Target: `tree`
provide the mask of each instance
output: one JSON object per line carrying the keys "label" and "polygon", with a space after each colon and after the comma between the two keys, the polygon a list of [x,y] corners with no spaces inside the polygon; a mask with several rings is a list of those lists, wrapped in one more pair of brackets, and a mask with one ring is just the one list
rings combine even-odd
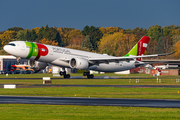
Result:
{"label": "tree", "polygon": [[10,42],[15,40],[16,36],[17,33],[14,31],[10,31],[8,30],[6,31],[2,34],[0,36],[0,40],[1,44],[0,48],[1,47],[9,43]]}
{"label": "tree", "polygon": [[32,29],[30,33],[30,41],[35,41],[37,38],[38,37],[34,29]]}
{"label": "tree", "polygon": [[43,39],[43,33],[45,29],[43,26],[39,29],[38,35],[37,33],[38,39],[39,40]]}
{"label": "tree", "polygon": [[39,43],[50,45],[58,46],[58,42],[52,41],[51,39],[51,41],[45,38],[44,38],[38,42],[41,42]]}
{"label": "tree", "polygon": [[107,28],[102,27],[100,28],[99,29],[103,35],[106,34],[113,34],[115,32],[119,32],[120,29],[117,27],[105,27]]}
{"label": "tree", "polygon": [[172,38],[173,46],[175,46],[178,41],[179,43],[180,39],[180,34],[175,34],[177,35],[173,35]]}
{"label": "tree", "polygon": [[29,29],[25,29],[24,32],[24,40],[28,40],[28,42],[31,38],[31,33]]}
{"label": "tree", "polygon": [[83,39],[84,41],[85,36],[81,35],[79,36],[72,37],[70,41],[69,40],[69,45],[77,45],[81,46],[82,44]]}
{"label": "tree", "polygon": [[31,32],[33,29],[36,33],[37,35],[39,32],[40,28],[38,27],[31,29]]}
{"label": "tree", "polygon": [[19,27],[14,27],[12,28],[8,28],[9,31],[13,31],[17,32],[21,30],[25,30],[23,28]]}
{"label": "tree", "polygon": [[176,53],[174,54],[176,59],[177,57],[179,60],[180,56],[180,48],[179,50],[180,46],[180,41],[178,41],[175,46],[175,49]]}
{"label": "tree", "polygon": [[160,37],[162,36],[162,31],[161,26],[157,25],[153,26],[148,29],[147,36],[152,37],[150,38],[154,41],[157,41],[159,38]]}
{"label": "tree", "polygon": [[18,31],[16,36],[17,38],[17,40],[25,40],[24,37],[24,30],[19,30],[21,31]]}
{"label": "tree", "polygon": [[115,56],[122,56],[126,54],[126,53],[130,51],[137,41],[138,41],[136,35],[130,34],[124,34],[124,31],[120,32],[116,32],[113,34],[108,34],[103,36],[98,45],[99,45],[99,52],[105,54],[107,54]]}
{"label": "tree", "polygon": [[[71,36],[71,31],[72,31],[76,30],[73,28],[61,28],[63,29],[58,29],[59,32],[62,40],[64,44],[64,46],[68,46],[69,44],[69,42],[71,38],[72,37],[74,36]],[[72,32],[72,33],[73,33],[74,32]]]}
{"label": "tree", "polygon": [[158,50],[155,49],[158,47],[154,47],[158,45],[158,39],[163,35],[161,27],[162,26],[156,25],[151,27],[148,29],[148,31],[146,35],[150,37],[151,37],[150,43],[148,45],[148,49],[147,47],[148,51],[149,52],[151,53],[149,54],[156,54],[154,53]]}
{"label": "tree", "polygon": [[58,43],[58,46],[62,46],[60,47],[64,46],[64,44],[58,31],[56,32],[56,36],[54,40],[54,41]]}
{"label": "tree", "polygon": [[38,35],[37,33],[38,38],[36,39],[41,40],[44,38],[45,38],[50,41],[54,41],[58,43],[58,46],[64,46],[63,42],[60,35],[58,30],[57,29],[53,27],[49,28],[47,24],[46,27],[41,27],[39,30]]}
{"label": "tree", "polygon": [[81,47],[85,47],[89,49],[89,51],[92,51],[92,47],[93,48],[91,43],[90,40],[89,36],[87,34],[86,36],[82,42],[82,43]]}
{"label": "tree", "polygon": [[103,35],[99,29],[99,28],[93,26],[89,27],[90,26],[85,26],[82,32],[82,35],[87,36],[85,35],[89,35],[90,40],[92,44],[93,50],[97,50],[96,51],[98,50],[98,46],[97,45],[100,40],[101,39]]}

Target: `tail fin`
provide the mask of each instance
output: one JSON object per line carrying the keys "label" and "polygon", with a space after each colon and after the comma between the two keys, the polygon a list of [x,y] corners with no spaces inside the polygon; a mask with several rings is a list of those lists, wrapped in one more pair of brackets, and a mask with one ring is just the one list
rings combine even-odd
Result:
{"label": "tail fin", "polygon": [[[147,36],[143,36],[135,46],[125,55],[126,57],[129,56],[139,56],[143,55],[146,49],[150,39],[151,38]],[[137,58],[138,61],[141,61],[141,58]]]}

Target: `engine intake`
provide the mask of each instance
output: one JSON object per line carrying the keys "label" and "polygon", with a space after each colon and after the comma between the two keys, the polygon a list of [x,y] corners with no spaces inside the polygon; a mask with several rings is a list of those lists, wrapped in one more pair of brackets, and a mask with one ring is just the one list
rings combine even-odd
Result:
{"label": "engine intake", "polygon": [[75,68],[81,70],[87,70],[89,66],[89,64],[87,60],[79,58],[72,58],[69,63],[69,64],[71,68]]}

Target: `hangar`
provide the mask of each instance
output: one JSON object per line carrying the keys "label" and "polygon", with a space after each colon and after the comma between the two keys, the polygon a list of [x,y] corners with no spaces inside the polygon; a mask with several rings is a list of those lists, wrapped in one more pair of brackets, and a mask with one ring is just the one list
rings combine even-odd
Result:
{"label": "hangar", "polygon": [[[10,71],[10,69],[11,65],[15,65],[17,62],[17,58],[13,56],[9,55],[1,55],[0,58],[0,70],[6,71]],[[24,59],[20,59],[20,61],[18,61],[22,64],[24,64],[28,65],[28,60]]]}

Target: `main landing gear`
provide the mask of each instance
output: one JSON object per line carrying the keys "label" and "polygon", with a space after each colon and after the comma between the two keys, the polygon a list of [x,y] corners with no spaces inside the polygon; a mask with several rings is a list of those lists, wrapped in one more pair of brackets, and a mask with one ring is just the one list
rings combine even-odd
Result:
{"label": "main landing gear", "polygon": [[63,77],[69,79],[70,78],[70,74],[66,74],[66,71],[60,71],[60,73],[58,74],[65,76]]}
{"label": "main landing gear", "polygon": [[87,76],[88,79],[93,79],[94,77],[94,75],[92,74],[90,74],[89,70],[88,72],[84,72],[83,75],[83,76]]}

